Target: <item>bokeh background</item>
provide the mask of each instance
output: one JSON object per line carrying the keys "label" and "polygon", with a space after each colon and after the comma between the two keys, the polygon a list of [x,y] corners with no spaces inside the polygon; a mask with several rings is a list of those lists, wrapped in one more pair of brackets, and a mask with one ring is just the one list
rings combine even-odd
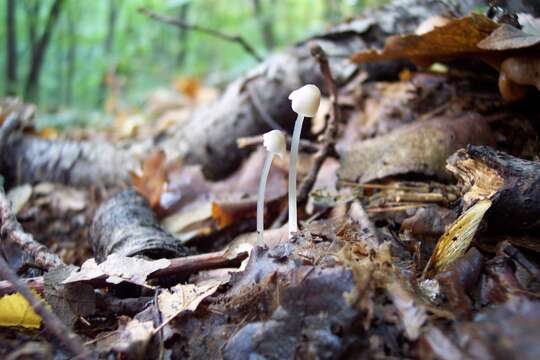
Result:
{"label": "bokeh background", "polygon": [[[154,21],[137,11],[142,7],[190,23],[200,25],[226,33],[242,35],[262,56],[286,46],[361,12],[363,8],[385,2],[381,0],[53,0],[1,0],[0,13],[3,25],[0,29],[1,48],[0,65],[0,92],[5,95],[17,95],[37,104],[41,113],[65,114],[47,119],[57,125],[92,122],[92,118],[107,119],[102,115],[117,110],[118,106],[131,107],[142,106],[149,91],[165,85],[196,79],[208,86],[219,88],[244,71],[255,65],[256,61],[237,44],[220,40],[203,33],[186,30]],[[115,104],[116,109],[111,109],[111,103]]]}

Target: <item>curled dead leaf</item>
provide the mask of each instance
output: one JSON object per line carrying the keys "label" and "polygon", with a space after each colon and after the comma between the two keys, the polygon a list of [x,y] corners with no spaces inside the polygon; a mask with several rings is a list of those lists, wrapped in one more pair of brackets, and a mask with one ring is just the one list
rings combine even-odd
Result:
{"label": "curled dead leaf", "polygon": [[492,201],[488,199],[484,199],[479,201],[460,216],[440,238],[423,272],[423,277],[431,277],[443,270],[450,264],[463,255],[469,246],[475,234],[486,211],[491,207]]}
{"label": "curled dead leaf", "polygon": [[408,58],[415,62],[422,64],[429,64],[435,61],[439,61],[473,53],[477,53],[483,51],[476,45],[499,26],[490,19],[483,15],[473,14],[457,19],[450,20],[444,26],[433,27],[432,30],[420,35],[413,34],[392,36],[387,38],[383,51],[371,50],[360,51],[352,56],[352,61],[358,63],[404,58]]}

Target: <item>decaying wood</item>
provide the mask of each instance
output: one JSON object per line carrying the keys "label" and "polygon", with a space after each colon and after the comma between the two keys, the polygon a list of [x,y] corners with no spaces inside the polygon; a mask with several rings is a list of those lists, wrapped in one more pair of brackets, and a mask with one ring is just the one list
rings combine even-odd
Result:
{"label": "decaying wood", "polygon": [[470,145],[465,149],[461,149],[449,158],[447,167],[449,171],[457,177],[462,190],[465,207],[470,206],[480,199],[491,198],[493,203],[486,215],[488,223],[488,229],[506,232],[510,230],[523,232],[538,227],[540,216],[540,163],[517,158],[505,153],[486,146],[474,146]]}
{"label": "decaying wood", "polygon": [[22,270],[29,265],[35,266],[44,269],[48,269],[64,263],[57,255],[50,252],[47,247],[37,242],[31,234],[25,232],[17,220],[11,209],[11,205],[4,191],[3,186],[0,186],[0,233],[1,245],[0,249],[3,257],[9,261],[10,267],[18,272]]}
{"label": "decaying wood", "polygon": [[101,263],[109,254],[114,253],[125,256],[144,255],[151,257],[165,257],[172,258],[187,255],[187,250],[178,239],[161,228],[154,214],[147,201],[138,193],[132,189],[128,189],[113,196],[102,204],[96,211],[90,231],[90,235],[96,260]]}
{"label": "decaying wood", "polygon": [[107,143],[101,142],[90,142],[58,141],[14,133],[2,147],[0,170],[5,176],[10,184],[29,183],[33,184],[44,181],[61,183],[72,186],[80,187],[99,186],[112,186],[130,182],[129,171],[136,168],[137,162],[129,153]]}
{"label": "decaying wood", "polygon": [[422,122],[417,122],[397,129],[385,135],[354,144],[343,152],[341,165],[338,174],[341,180],[364,183],[389,176],[413,173],[444,178],[448,176],[444,168],[446,159],[454,152],[470,143],[477,144],[492,144],[494,140],[489,125],[489,120],[477,114],[472,113],[453,118],[441,117]]}
{"label": "decaying wood", "polygon": [[35,112],[35,108],[14,100],[7,103],[5,110],[7,118],[0,129],[0,172],[9,186],[22,183],[56,182],[79,187],[119,185],[130,181],[129,171],[136,169],[137,162],[127,151],[104,142],[85,142],[50,140],[34,136],[22,134],[20,130],[24,127],[30,126]]}

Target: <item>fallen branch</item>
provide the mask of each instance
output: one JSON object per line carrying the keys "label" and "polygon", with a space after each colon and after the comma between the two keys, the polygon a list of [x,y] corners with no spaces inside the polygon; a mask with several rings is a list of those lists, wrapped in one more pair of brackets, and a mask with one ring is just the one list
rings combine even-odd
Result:
{"label": "fallen branch", "polygon": [[[199,271],[216,269],[221,268],[232,268],[239,267],[243,260],[248,257],[248,252],[242,252],[234,254],[227,254],[225,250],[216,252],[170,259],[170,266],[156,271],[148,275],[148,279],[157,279],[170,276],[187,276],[195,273]],[[23,279],[26,283],[26,287],[33,289],[39,293],[43,292],[44,280],[42,276],[29,279]],[[0,296],[10,294],[18,290],[16,286],[9,280],[0,281]],[[104,281],[100,281],[90,283],[97,288],[111,286],[113,285]]]}
{"label": "fallen branch", "polygon": [[[325,86],[328,91],[332,105],[329,116],[327,120],[321,146],[314,156],[313,163],[308,173],[303,179],[298,192],[297,201],[299,206],[304,206],[307,202],[309,194],[313,187],[320,169],[322,165],[329,155],[335,152],[335,146],[337,131],[337,125],[340,120],[340,110],[338,100],[338,90],[330,68],[327,55],[320,45],[313,43],[310,47],[311,54],[315,59],[319,65],[323,78]],[[288,208],[284,208],[272,225],[272,229],[280,227],[288,216]]]}
{"label": "fallen branch", "polygon": [[138,193],[132,189],[128,189],[117,194],[101,204],[95,214],[90,230],[90,234],[94,255],[98,262],[104,261],[109,254],[114,253],[125,256],[148,255],[154,258],[183,256],[187,254],[187,250],[178,239],[161,228],[148,202]]}
{"label": "fallen branch", "polygon": [[101,186],[116,186],[130,182],[129,170],[134,170],[138,165],[136,159],[127,151],[107,143],[99,142],[51,140],[24,134],[20,130],[31,125],[35,110],[33,106],[24,104],[15,99],[6,112],[6,120],[0,128],[0,172],[5,178],[7,183],[11,185],[23,183],[55,182],[78,187]]}
{"label": "fallen branch", "polygon": [[77,336],[70,331],[55,314],[50,311],[43,301],[39,300],[32,294],[31,290],[24,285],[2,257],[0,257],[0,276],[11,283],[16,291],[20,293],[28,302],[36,313],[41,316],[46,329],[50,331],[65,347],[71,354],[80,358],[89,358],[89,353],[84,347]]}
{"label": "fallen branch", "polygon": [[190,24],[175,18],[173,18],[156,13],[144,8],[139,8],[138,11],[142,14],[152,19],[187,30],[199,32],[230,42],[236,43],[241,47],[258,62],[262,61],[262,58],[250,44],[240,35],[223,33],[217,30],[194,24]]}
{"label": "fallen branch", "polygon": [[64,263],[56,254],[51,253],[47,247],[39,243],[29,234],[24,231],[11,210],[11,205],[5,194],[3,186],[0,186],[0,229],[1,249],[3,257],[10,261],[10,266],[18,272],[28,265],[32,265],[44,269],[49,269]]}

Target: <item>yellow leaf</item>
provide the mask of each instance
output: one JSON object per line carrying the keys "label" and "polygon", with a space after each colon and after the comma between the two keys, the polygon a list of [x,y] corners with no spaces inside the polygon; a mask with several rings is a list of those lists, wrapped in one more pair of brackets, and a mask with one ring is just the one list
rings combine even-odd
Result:
{"label": "yellow leaf", "polygon": [[[41,325],[41,317],[35,313],[28,301],[19,293],[16,293],[11,295],[7,295],[0,298],[0,326],[5,327],[15,327],[19,326],[31,329],[39,329]],[[41,299],[41,297],[35,293],[34,294]]]}
{"label": "yellow leaf", "polygon": [[477,230],[484,215],[491,205],[492,201],[488,199],[484,199],[479,201],[460,216],[448,229],[440,238],[423,272],[423,277],[429,277],[444,270],[450,264],[458,258],[462,256],[468,248]]}

